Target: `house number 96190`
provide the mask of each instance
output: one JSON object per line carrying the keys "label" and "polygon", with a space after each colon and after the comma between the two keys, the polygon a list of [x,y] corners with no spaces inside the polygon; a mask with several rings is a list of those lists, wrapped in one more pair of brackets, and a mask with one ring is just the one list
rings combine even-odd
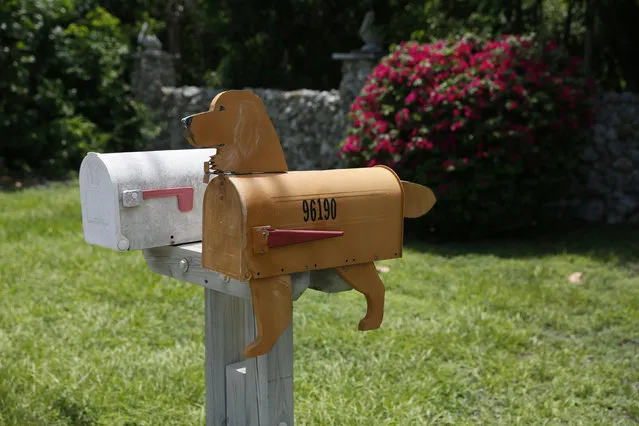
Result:
{"label": "house number 96190", "polygon": [[335,199],[321,198],[317,198],[319,199],[303,200],[302,205],[302,209],[305,222],[311,221],[332,220],[336,219],[337,213],[337,204]]}

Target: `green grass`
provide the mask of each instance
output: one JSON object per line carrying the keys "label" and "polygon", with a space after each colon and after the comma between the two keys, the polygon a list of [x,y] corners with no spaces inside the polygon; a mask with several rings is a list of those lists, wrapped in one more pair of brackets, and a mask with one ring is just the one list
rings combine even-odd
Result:
{"label": "green grass", "polygon": [[[508,239],[463,244],[408,243],[403,259],[383,262],[391,271],[382,275],[388,289],[385,319],[381,330],[363,333],[355,329],[366,308],[363,297],[353,292],[331,295],[308,291],[295,305],[295,412],[297,425],[547,424],[638,424],[639,414],[639,228],[628,226],[539,235],[524,241]],[[76,187],[58,186],[0,194],[0,425],[182,425],[205,424],[203,289],[150,273],[140,252],[121,254],[83,243],[78,191]],[[583,271],[583,283],[568,283],[569,274]]]}

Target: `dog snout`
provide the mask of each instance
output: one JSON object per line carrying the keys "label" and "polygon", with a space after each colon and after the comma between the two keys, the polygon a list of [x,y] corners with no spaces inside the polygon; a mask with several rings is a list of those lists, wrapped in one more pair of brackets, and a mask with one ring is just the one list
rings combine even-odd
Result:
{"label": "dog snout", "polygon": [[187,116],[189,117],[186,117],[181,120],[183,127],[187,130],[189,130],[192,122],[192,116]]}

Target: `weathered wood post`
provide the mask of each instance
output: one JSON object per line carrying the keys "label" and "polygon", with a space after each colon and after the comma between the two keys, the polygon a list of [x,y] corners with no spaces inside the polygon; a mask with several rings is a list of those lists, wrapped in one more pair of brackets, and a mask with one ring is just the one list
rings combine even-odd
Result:
{"label": "weathered wood post", "polygon": [[[292,323],[288,326],[271,351],[264,355],[252,358],[243,358],[244,348],[256,338],[256,324],[252,306],[250,289],[248,282],[241,282],[205,269],[201,265],[201,243],[145,249],[144,256],[152,271],[204,287],[205,296],[206,358],[206,411],[207,425],[259,425],[292,426],[294,421],[293,372],[293,336]],[[295,300],[309,287],[328,293],[346,291],[350,289],[335,273],[297,273],[292,279]]]}
{"label": "weathered wood post", "polygon": [[[293,425],[293,339],[292,324],[288,327],[272,350],[266,356],[244,359],[243,348],[256,338],[255,320],[252,307],[250,290],[247,282],[239,282],[201,267],[201,242],[174,247],[145,248],[144,254],[151,271],[204,287],[205,296],[206,358],[206,425]],[[299,292],[309,285],[311,277],[307,274],[296,277],[294,281]]]}

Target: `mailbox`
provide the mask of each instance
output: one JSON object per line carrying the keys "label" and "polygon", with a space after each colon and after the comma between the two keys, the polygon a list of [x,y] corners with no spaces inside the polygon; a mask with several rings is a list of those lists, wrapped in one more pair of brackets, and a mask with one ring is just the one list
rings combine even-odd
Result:
{"label": "mailbox", "polygon": [[213,179],[206,190],[204,201],[202,266],[240,280],[259,279],[302,271],[333,268],[400,257],[402,253],[404,208],[404,193],[401,181],[391,169],[384,166],[369,168],[295,172],[272,174],[219,176]]}
{"label": "mailbox", "polygon": [[202,171],[201,164],[214,155],[216,149],[187,149],[181,150],[98,154],[90,152],[82,162],[79,175],[84,237],[86,242],[119,251],[135,250],[201,241],[202,223],[202,203],[205,187],[202,181]]}
{"label": "mailbox", "polygon": [[379,328],[383,318],[385,290],[375,268],[374,261],[401,257],[403,240],[403,218],[425,215],[436,202],[433,192],[427,187],[400,180],[393,170],[385,166],[335,170],[289,172],[278,136],[259,97],[246,89],[219,93],[212,101],[208,111],[186,117],[182,120],[185,138],[195,147],[215,147],[220,149],[204,165],[204,181],[209,182],[205,194],[203,208],[202,263],[204,267],[243,281],[249,281],[257,328],[257,338],[245,348],[244,357],[262,356],[271,349],[292,318],[292,300],[291,273],[334,268],[341,278],[367,298],[367,313],[358,326],[361,331]]}
{"label": "mailbox", "polygon": [[332,268],[352,287],[365,295],[367,302],[367,314],[359,323],[359,330],[373,330],[382,324],[385,289],[376,271],[373,261],[402,257],[404,217],[417,217],[429,210],[435,201],[431,190],[420,185],[400,180],[393,170],[384,165],[370,168],[236,175],[220,174],[209,183],[204,196],[203,217],[202,266],[250,284],[258,331],[258,338],[244,349],[246,358],[268,353],[290,321],[292,313],[291,273]]}

